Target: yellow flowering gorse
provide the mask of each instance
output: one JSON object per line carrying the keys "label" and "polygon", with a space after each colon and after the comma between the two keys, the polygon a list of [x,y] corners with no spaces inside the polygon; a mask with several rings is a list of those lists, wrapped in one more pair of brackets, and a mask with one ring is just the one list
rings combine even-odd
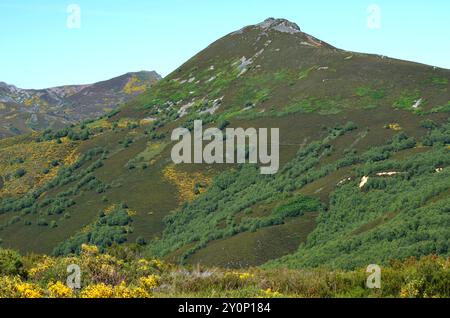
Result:
{"label": "yellow flowering gorse", "polygon": [[49,297],[52,298],[69,298],[73,297],[73,290],[59,281],[58,281],[54,283],[49,283],[47,288],[49,293]]}

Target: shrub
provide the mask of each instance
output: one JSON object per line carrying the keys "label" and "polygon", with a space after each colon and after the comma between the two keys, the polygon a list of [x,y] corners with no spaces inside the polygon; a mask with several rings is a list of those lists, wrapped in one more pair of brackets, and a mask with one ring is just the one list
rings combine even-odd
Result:
{"label": "shrub", "polygon": [[136,244],[141,245],[139,246],[143,246],[147,244],[146,240],[142,237],[141,236],[136,239]]}
{"label": "shrub", "polygon": [[43,218],[39,218],[37,222],[37,225],[40,226],[48,226],[48,222]]}
{"label": "shrub", "polygon": [[22,275],[23,273],[23,265],[21,256],[17,252],[10,250],[0,249],[0,274],[3,275]]}
{"label": "shrub", "polygon": [[53,167],[57,167],[59,165],[59,161],[55,159],[56,160],[52,160],[51,163],[51,164]]}
{"label": "shrub", "polygon": [[26,172],[26,170],[22,168],[18,168],[20,169],[17,169],[14,175],[16,178],[20,178],[24,176],[25,176]]}
{"label": "shrub", "polygon": [[430,119],[428,119],[421,121],[420,125],[422,125],[420,126],[426,129],[433,129],[437,127],[437,125],[434,121]]}

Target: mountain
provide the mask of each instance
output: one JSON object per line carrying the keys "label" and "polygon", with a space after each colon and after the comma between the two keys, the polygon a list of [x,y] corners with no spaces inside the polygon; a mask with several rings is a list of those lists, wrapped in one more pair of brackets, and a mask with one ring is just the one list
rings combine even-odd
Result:
{"label": "mountain", "polygon": [[[41,133],[4,139],[0,143],[0,233],[3,245],[24,252],[52,253],[59,256],[80,252],[82,244],[96,245],[102,250],[114,244],[139,244],[145,255],[175,262],[230,267],[326,267],[352,269],[374,264],[388,264],[391,260],[434,254],[449,256],[448,238],[450,195],[450,122],[450,70],[374,55],[352,52],[337,48],[303,32],[297,24],[285,20],[272,18],[229,34],[213,43],[144,93],[124,104],[114,112],[87,123]],[[174,164],[171,159],[171,132],[178,127],[192,128],[196,119],[201,119],[205,127],[280,128],[280,170],[275,175],[261,175],[258,167],[252,164]]]}
{"label": "mountain", "polygon": [[0,137],[10,136],[50,127],[57,128],[83,120],[97,117],[116,108],[121,104],[133,98],[144,91],[161,78],[156,72],[143,71],[134,73],[128,73],[112,79],[88,85],[73,85],[37,90],[22,89],[0,82]]}

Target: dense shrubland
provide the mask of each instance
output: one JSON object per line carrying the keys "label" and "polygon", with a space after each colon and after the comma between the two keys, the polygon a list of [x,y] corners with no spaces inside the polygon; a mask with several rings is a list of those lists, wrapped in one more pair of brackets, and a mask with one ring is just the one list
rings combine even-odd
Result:
{"label": "dense shrubland", "polygon": [[[450,173],[447,168],[450,163],[448,144],[450,125],[446,124],[441,127],[431,127],[429,133],[420,143],[429,147],[426,152],[412,155],[402,160],[394,159],[393,155],[418,146],[418,142],[401,131],[385,144],[361,153],[350,151],[342,158],[330,164],[321,164],[323,158],[332,151],[331,141],[356,127],[351,122],[343,127],[335,127],[323,140],[314,142],[300,150],[292,161],[285,165],[276,176],[260,176],[257,167],[246,165],[223,173],[216,177],[208,191],[198,197],[195,201],[188,203],[165,219],[166,225],[163,236],[149,244],[149,254],[161,257],[187,245],[191,246],[179,257],[183,261],[210,242],[248,231],[255,231],[260,228],[284,223],[287,217],[295,217],[307,212],[319,211],[318,225],[305,244],[293,255],[272,262],[266,266],[314,267],[322,265],[352,269],[373,262],[386,263],[392,258],[403,259],[409,255],[419,256],[431,254],[448,255],[448,229],[450,225],[448,193],[450,189]],[[331,193],[329,202],[320,203],[315,199],[300,194],[303,187],[346,167],[353,167],[346,180]],[[252,217],[252,209],[259,204],[269,204],[278,202],[269,215]],[[368,181],[361,190],[359,186],[362,176],[368,176]],[[376,174],[390,171],[396,173],[390,176]],[[244,213],[238,222],[235,216]],[[290,203],[296,208],[289,212]],[[296,206],[295,202],[305,203]]]}
{"label": "dense shrubland", "polygon": [[126,242],[128,233],[132,231],[131,225],[132,221],[132,212],[126,208],[126,204],[122,204],[121,206],[112,206],[105,211],[101,211],[97,221],[81,231],[77,233],[71,238],[61,243],[54,249],[53,254],[57,256],[73,254],[79,254],[81,251],[83,243],[96,246],[102,251],[114,244],[121,244]]}
{"label": "dense shrubland", "polygon": [[[370,289],[366,287],[368,275],[365,268],[359,268],[352,271],[315,269],[309,270],[272,269],[268,270],[253,268],[238,271],[197,266],[193,267],[181,267],[150,258],[143,257],[140,248],[136,246],[121,247],[117,245],[107,249],[105,253],[100,253],[96,246],[82,245],[79,256],[55,257],[36,255],[23,256],[13,251],[0,249],[0,298],[138,298],[161,297],[313,297],[403,297],[407,298],[450,297],[450,263],[448,259],[432,256],[419,259],[411,258],[403,262],[392,261],[381,269],[381,289]],[[81,277],[79,289],[71,289],[66,283],[68,276],[74,272],[66,270],[74,265],[79,266]]]}
{"label": "dense shrubland", "polygon": [[[42,186],[20,197],[4,198],[0,199],[0,214],[11,213],[15,213],[15,218],[28,215],[36,215],[38,225],[43,226],[49,225],[45,218],[46,216],[57,215],[63,215],[66,209],[76,205],[76,201],[72,198],[82,191],[89,190],[94,190],[99,194],[105,191],[108,187],[92,173],[103,165],[102,161],[107,154],[102,148],[93,148],[80,157],[76,162],[69,166],[61,166],[53,179]],[[52,196],[46,195],[42,198],[44,194],[58,187],[62,187],[66,186],[65,190],[58,193]],[[4,224],[0,226],[0,230],[12,223],[9,220],[9,224]],[[62,217],[71,217],[66,214]],[[31,225],[30,220],[27,225]]]}

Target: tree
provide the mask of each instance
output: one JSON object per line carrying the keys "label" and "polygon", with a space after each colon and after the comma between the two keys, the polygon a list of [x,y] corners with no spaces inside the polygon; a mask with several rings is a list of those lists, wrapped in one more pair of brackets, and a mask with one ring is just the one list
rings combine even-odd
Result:
{"label": "tree", "polygon": [[16,178],[20,178],[24,176],[26,174],[26,170],[22,168],[18,168],[20,169],[17,169],[14,175]]}

